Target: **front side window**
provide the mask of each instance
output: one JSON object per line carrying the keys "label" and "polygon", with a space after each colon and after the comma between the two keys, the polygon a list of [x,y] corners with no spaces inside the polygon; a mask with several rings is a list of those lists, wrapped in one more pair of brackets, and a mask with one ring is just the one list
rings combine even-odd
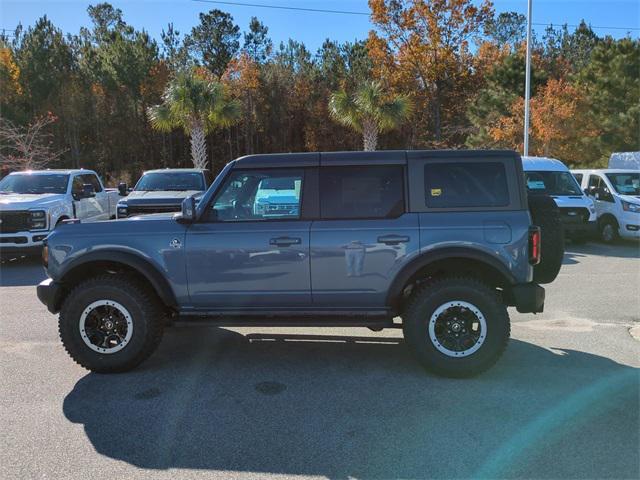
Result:
{"label": "front side window", "polygon": [[582,192],[575,178],[570,172],[556,171],[525,171],[528,193],[536,193],[561,196],[565,195],[582,195]]}
{"label": "front side window", "polygon": [[589,188],[600,188],[601,184],[601,179],[599,176],[595,175],[591,175],[589,178]]}
{"label": "front side window", "polygon": [[206,189],[204,183],[204,178],[202,174],[198,172],[151,172],[143,175],[134,188],[134,191],[202,191]]}
{"label": "front side window", "polygon": [[633,172],[629,173],[607,173],[606,175],[615,190],[619,194],[636,196],[640,195],[640,173]]}
{"label": "front side window", "polygon": [[357,219],[392,218],[400,216],[404,211],[403,166],[341,166],[339,167],[324,167],[320,169],[320,213],[322,219]]}
{"label": "front side window", "polygon": [[304,174],[302,170],[255,170],[232,172],[212,204],[214,218],[220,221],[235,221],[288,220],[300,218],[301,196]]}
{"label": "front side window", "polygon": [[509,205],[509,194],[504,163],[498,162],[453,162],[449,163],[427,163],[424,168],[425,196],[425,203],[428,208],[500,207],[505,207]]}
{"label": "front side window", "polygon": [[573,174],[575,178],[579,185],[580,184],[582,183],[583,175],[582,173],[575,173]]}
{"label": "front side window", "polygon": [[85,184],[89,184],[93,186],[96,193],[101,192],[102,188],[98,179],[95,175],[91,174],[84,174],[86,175],[81,175],[82,182]]}
{"label": "front side window", "polygon": [[67,190],[69,175],[65,174],[31,174],[26,173],[9,175],[0,181],[0,194],[8,194],[12,193],[21,194],[65,194]]}

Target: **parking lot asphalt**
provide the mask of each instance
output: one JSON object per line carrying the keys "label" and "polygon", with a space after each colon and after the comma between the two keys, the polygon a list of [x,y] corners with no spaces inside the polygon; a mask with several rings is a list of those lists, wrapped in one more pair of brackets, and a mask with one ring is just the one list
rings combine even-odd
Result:
{"label": "parking lot asphalt", "polygon": [[4,262],[0,267],[0,478],[263,478],[324,477],[334,479],[359,478],[638,478],[640,474],[640,342],[628,330],[640,324],[640,249],[638,243],[609,246],[596,244],[568,245],[565,264],[557,280],[548,286],[545,314],[523,316],[511,309],[512,340],[504,356],[493,369],[474,379],[456,380],[439,378],[424,372],[408,353],[396,329],[375,333],[365,329],[270,329],[178,327],[167,330],[159,350],[134,372],[115,375],[90,374],[69,360],[58,339],[56,320],[36,299],[34,286],[46,275],[37,263],[25,261]]}

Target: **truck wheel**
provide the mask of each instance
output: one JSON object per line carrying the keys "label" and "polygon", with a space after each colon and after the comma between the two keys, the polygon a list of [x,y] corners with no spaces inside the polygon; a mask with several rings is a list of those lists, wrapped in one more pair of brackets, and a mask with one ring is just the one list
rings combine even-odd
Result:
{"label": "truck wheel", "polygon": [[412,297],[403,316],[403,328],[405,340],[410,345],[425,368],[438,375],[450,377],[468,377],[481,373],[493,365],[501,355],[506,347],[510,334],[510,322],[507,310],[495,291],[478,281],[470,278],[443,278],[423,285]]}
{"label": "truck wheel", "polygon": [[617,223],[613,219],[605,217],[599,224],[599,229],[600,237],[602,241],[609,244],[613,243],[619,239],[619,229]]}
{"label": "truck wheel", "polygon": [[162,307],[151,293],[137,282],[109,275],[104,275],[85,281],[72,290],[63,303],[59,319],[59,334],[65,348],[74,361],[89,370],[100,373],[123,372],[134,368],[152,354],[161,340],[165,320]]}
{"label": "truck wheel", "polygon": [[541,228],[541,260],[539,264],[534,267],[534,282],[541,284],[551,283],[557,276],[562,265],[564,254],[564,230],[560,217],[559,210],[554,200],[550,196],[544,195],[532,195],[528,197],[529,208],[533,224]]}

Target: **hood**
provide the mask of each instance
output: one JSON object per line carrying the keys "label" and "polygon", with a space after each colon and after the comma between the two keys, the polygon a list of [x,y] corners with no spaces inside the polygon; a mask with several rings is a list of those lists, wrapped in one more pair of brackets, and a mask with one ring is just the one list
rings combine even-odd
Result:
{"label": "hood", "polygon": [[640,205],[640,196],[626,195],[621,195],[619,194],[618,196],[621,200],[638,205]]}
{"label": "hood", "polygon": [[590,198],[585,195],[572,195],[570,196],[551,196],[554,200],[558,207],[589,207],[593,206],[593,202]]}
{"label": "hood", "polygon": [[180,204],[184,198],[191,196],[199,197],[203,195],[204,191],[192,190],[185,191],[131,191],[128,196],[121,199],[119,203],[152,205],[153,204]]}
{"label": "hood", "polygon": [[66,196],[63,194],[0,194],[0,210],[6,211],[11,210],[26,210],[40,207],[42,208],[46,208],[53,204],[64,201]]}

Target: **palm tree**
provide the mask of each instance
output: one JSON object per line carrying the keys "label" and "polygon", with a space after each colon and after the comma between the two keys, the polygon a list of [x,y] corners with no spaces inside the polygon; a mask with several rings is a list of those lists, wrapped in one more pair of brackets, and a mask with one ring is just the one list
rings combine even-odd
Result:
{"label": "palm tree", "polygon": [[330,98],[329,109],[332,117],[338,122],[363,134],[363,145],[365,151],[375,151],[379,134],[396,128],[411,116],[412,108],[412,103],[408,97],[400,95],[390,98],[385,94],[380,83],[370,81],[362,83],[351,97],[345,90],[333,93]]}
{"label": "palm tree", "polygon": [[219,127],[227,127],[237,122],[240,117],[240,106],[237,101],[228,99],[221,84],[214,81],[208,81],[190,72],[179,74],[169,82],[163,95],[163,103],[149,108],[148,115],[153,128],[165,132],[169,132],[175,128],[182,128],[186,134],[190,136],[192,161],[196,168],[205,168],[207,164],[206,141],[206,134]]}

